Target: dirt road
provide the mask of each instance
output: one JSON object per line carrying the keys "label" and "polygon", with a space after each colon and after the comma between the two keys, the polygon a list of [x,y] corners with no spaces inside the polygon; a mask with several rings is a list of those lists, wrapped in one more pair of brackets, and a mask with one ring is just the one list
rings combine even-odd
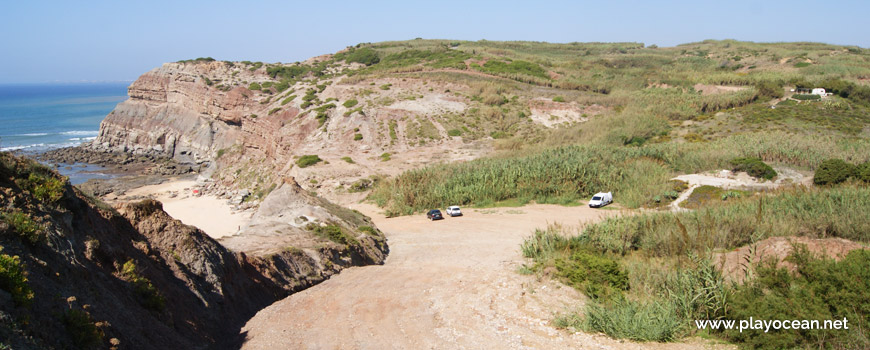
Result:
{"label": "dirt road", "polygon": [[323,283],[278,302],[261,311],[245,325],[242,331],[246,338],[243,349],[458,349],[673,348],[695,348],[701,344],[637,344],[621,342],[603,336],[557,330],[549,324],[554,314],[582,305],[584,297],[572,289],[555,282],[518,274],[517,269],[524,261],[519,250],[521,242],[537,228],[556,222],[571,226],[616,214],[616,210],[595,210],[585,207],[566,207],[547,205],[534,205],[518,208],[467,210],[465,216],[430,222],[422,215],[386,219],[369,205],[352,206],[372,217],[377,225],[388,236],[391,253],[384,266],[353,267]]}

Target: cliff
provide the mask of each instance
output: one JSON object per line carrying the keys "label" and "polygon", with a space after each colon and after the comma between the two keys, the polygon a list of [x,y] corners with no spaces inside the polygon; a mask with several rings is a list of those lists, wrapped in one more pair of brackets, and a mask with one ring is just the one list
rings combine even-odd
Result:
{"label": "cliff", "polygon": [[[382,263],[387,249],[383,235],[361,215],[331,215],[325,223],[310,215],[309,226],[284,228],[282,235],[310,245],[282,246],[268,254],[252,255],[231,251],[196,228],[173,219],[163,211],[160,203],[152,200],[123,204],[113,208],[83,195],[52,171],[34,162],[4,153],[0,155],[0,318],[0,339],[14,348],[130,348],[147,349],[188,348],[193,349],[234,347],[240,326],[260,309],[294,292],[310,286],[351,265]],[[315,212],[332,204],[301,192],[292,181],[274,191],[300,208]]]}

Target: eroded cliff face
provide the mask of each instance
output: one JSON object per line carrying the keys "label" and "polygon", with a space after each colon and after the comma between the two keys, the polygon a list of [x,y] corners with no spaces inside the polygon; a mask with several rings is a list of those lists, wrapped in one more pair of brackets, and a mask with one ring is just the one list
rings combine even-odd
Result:
{"label": "eroded cliff face", "polygon": [[[144,74],[129,87],[129,99],[119,104],[102,122],[99,135],[90,146],[95,149],[170,157],[183,163],[207,164],[211,178],[225,187],[257,192],[274,184],[286,176],[295,177],[306,188],[314,177],[334,189],[374,174],[393,174],[419,164],[439,161],[446,156],[452,159],[470,159],[486,152],[488,148],[474,145],[471,139],[483,137],[469,132],[460,137],[448,135],[448,129],[461,127],[457,117],[468,109],[469,99],[455,92],[469,87],[451,82],[387,77],[379,78],[353,79],[347,73],[362,68],[360,64],[329,61],[319,66],[318,60],[329,59],[331,54],[298,64],[270,64],[222,61],[169,63]],[[314,153],[330,163],[304,169],[293,166],[297,157]],[[282,69],[307,71],[291,78],[276,75]],[[393,154],[395,162],[385,163],[380,156],[385,153]],[[340,161],[349,157],[353,162]]]}
{"label": "eroded cliff face", "polygon": [[[384,236],[376,229],[362,215],[335,210],[330,203],[307,194],[290,180],[275,191],[298,208],[328,208],[330,215],[327,220],[310,220],[311,225],[284,228],[280,235],[286,239],[307,244],[277,245],[267,254],[249,254],[228,249],[196,228],[175,220],[163,211],[161,203],[151,200],[122,204],[113,208],[83,195],[54,172],[33,162],[3,153],[0,157],[0,277],[0,339],[14,348],[121,348],[154,349],[181,348],[193,349],[237,347],[238,328],[260,309],[292,293],[308,287],[349,266],[382,263],[387,249]],[[13,264],[27,280],[7,284],[8,271]],[[320,227],[330,227],[336,230],[326,231]]]}
{"label": "eroded cliff face", "polygon": [[[128,88],[129,99],[119,104],[102,122],[99,135],[92,145],[98,149],[139,153],[154,153],[186,162],[200,163],[210,158],[215,149],[225,148],[239,141],[241,130],[240,126],[242,115],[248,113],[256,103],[246,97],[246,88],[238,87],[225,91],[212,87],[215,81],[220,82],[220,77],[229,77],[233,74],[223,61],[199,64],[168,63],[143,75]],[[255,74],[245,71],[240,78],[255,80]]]}

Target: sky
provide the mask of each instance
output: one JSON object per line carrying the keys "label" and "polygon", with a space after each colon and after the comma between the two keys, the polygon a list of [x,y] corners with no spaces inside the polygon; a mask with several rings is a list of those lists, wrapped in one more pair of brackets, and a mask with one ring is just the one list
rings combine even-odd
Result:
{"label": "sky", "polygon": [[810,41],[870,48],[870,26],[866,25],[870,1],[779,1],[773,0],[695,1],[451,1],[274,1],[137,1],[54,1],[29,0],[25,1],[2,1],[0,7],[0,84],[95,81],[128,81],[164,63],[199,57],[211,57],[221,60],[244,60],[270,62],[293,62],[336,51],[357,43],[407,39],[514,40],[557,42],[641,42],[647,45],[669,46],[708,39],[732,39],[760,42]]}

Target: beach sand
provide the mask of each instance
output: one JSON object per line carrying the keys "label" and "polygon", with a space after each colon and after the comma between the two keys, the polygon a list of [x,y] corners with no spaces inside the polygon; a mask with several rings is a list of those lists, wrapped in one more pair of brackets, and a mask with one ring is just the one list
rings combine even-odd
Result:
{"label": "beach sand", "polygon": [[180,220],[185,224],[195,226],[202,230],[211,237],[216,239],[234,234],[250,220],[253,211],[234,212],[231,207],[225,200],[212,195],[195,195],[193,191],[197,189],[196,182],[192,180],[176,180],[157,185],[145,186],[128,191],[124,197],[142,196],[151,197],[163,203],[164,210],[174,218]]}

